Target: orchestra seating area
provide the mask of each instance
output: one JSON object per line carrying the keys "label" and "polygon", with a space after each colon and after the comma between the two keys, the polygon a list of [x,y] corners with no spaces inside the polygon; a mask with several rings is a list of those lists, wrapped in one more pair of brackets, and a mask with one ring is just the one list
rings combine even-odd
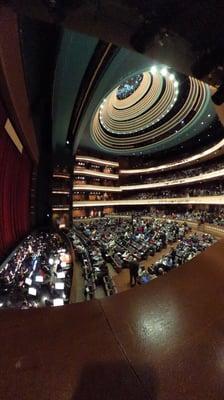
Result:
{"label": "orchestra seating area", "polygon": [[[83,284],[83,300],[89,300],[97,298],[97,289],[101,287],[106,297],[117,293],[117,287],[113,276],[118,276],[121,271],[130,268],[130,264],[134,259],[138,264],[138,283],[143,285],[190,260],[217,240],[209,234],[191,231],[188,221],[196,221],[201,224],[206,223],[224,225],[224,211],[211,213],[203,211],[190,210],[170,212],[159,209],[152,209],[150,213],[146,210],[122,216],[116,215],[110,217],[75,220],[72,228],[67,231],[68,239],[62,234],[45,231],[36,232],[28,236],[5,261],[0,270],[0,307],[5,308],[19,308],[24,309],[32,307],[57,306],[65,304],[69,302],[72,283],[73,268],[81,268]],[[72,262],[70,244],[72,242],[76,260],[74,266]],[[81,282],[75,282],[76,286]]]}
{"label": "orchestra seating area", "polygon": [[150,267],[150,272],[158,275],[162,275],[192,259],[214,243],[216,240],[209,234],[200,234],[194,233],[181,241],[177,244],[176,248],[171,250],[168,254],[164,256],[154,264]]}
{"label": "orchestra seating area", "polygon": [[116,288],[112,278],[109,273],[108,267],[106,264],[105,252],[104,254],[102,247],[92,243],[87,237],[80,232],[73,228],[73,229],[69,231],[69,236],[73,243],[74,251],[75,249],[76,258],[80,263],[82,270],[82,276],[84,280],[84,296],[86,300],[94,299],[95,297],[97,287],[102,286],[104,289],[106,297],[116,293]]}
{"label": "orchestra seating area", "polygon": [[71,287],[73,270],[69,245],[66,238],[57,233],[42,231],[33,233],[26,238],[7,259],[0,269],[0,306],[3,308],[15,308],[26,309],[32,307],[57,306],[68,303]]}
{"label": "orchestra seating area", "polygon": [[[178,267],[199,254],[217,240],[209,234],[191,233],[191,229],[187,223],[181,223],[170,220],[161,220],[161,218],[142,218],[136,215],[136,218],[124,218],[120,217],[112,218],[103,218],[85,222],[80,222],[75,224],[76,230],[84,238],[85,248],[77,238],[76,233],[74,236],[76,251],[81,256],[84,279],[88,281],[87,277],[89,272],[88,266],[91,264],[89,260],[89,255],[104,267],[110,263],[118,274],[122,269],[129,268],[130,263],[135,259],[139,265],[138,272],[138,284],[146,284],[158,276],[166,273],[174,268]],[[167,248],[168,245],[170,248],[163,257],[154,263],[154,255]],[[90,284],[91,291],[93,299],[94,284]],[[144,259],[150,267],[146,269]],[[94,273],[95,271],[91,275],[91,281]]]}

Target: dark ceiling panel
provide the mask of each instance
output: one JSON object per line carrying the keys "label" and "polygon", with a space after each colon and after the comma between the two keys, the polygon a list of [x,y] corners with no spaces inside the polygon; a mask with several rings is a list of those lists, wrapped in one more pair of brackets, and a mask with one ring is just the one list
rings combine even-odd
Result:
{"label": "dark ceiling panel", "polygon": [[55,74],[53,94],[53,105],[52,109],[53,129],[53,147],[65,145],[73,109],[80,87],[81,82],[93,54],[98,41],[97,39],[90,37],[71,31],[65,30],[62,37]]}

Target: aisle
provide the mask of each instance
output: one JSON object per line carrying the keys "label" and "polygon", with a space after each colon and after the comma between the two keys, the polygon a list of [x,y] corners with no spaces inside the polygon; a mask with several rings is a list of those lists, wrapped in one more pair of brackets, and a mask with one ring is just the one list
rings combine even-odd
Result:
{"label": "aisle", "polygon": [[81,302],[85,301],[84,292],[84,278],[83,280],[81,265],[79,261],[76,261],[75,264],[73,271],[73,275],[72,286],[70,296],[70,303],[74,303]]}

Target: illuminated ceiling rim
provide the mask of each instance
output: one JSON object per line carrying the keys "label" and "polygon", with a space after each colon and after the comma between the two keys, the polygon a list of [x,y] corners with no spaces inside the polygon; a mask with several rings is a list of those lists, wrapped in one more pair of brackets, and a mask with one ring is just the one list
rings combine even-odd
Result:
{"label": "illuminated ceiling rim", "polygon": [[[114,103],[115,98],[116,88],[112,90],[96,110],[91,122],[91,136],[96,145],[105,151],[114,152],[120,154],[127,154],[131,151],[159,151],[167,146],[172,147],[175,138],[176,143],[183,141],[182,135],[190,128],[195,127],[196,122],[200,124],[200,118],[205,111],[210,99],[210,93],[207,85],[191,77],[184,77],[189,83],[189,92],[183,105],[178,109],[177,104],[175,112],[170,112],[171,104],[167,103],[167,99],[171,99],[170,94],[172,87],[170,83],[175,82],[175,97],[171,98],[178,103],[179,86],[174,74],[167,69],[165,74],[161,74],[162,68],[159,72],[152,71],[153,66],[150,70],[143,73],[144,79],[136,91],[126,99],[126,107],[122,109],[118,109]],[[162,95],[153,102],[153,88],[158,74],[157,81],[161,80],[161,75],[165,86]],[[160,106],[164,105],[167,107],[159,117]],[[150,89],[144,91],[146,84],[146,83],[152,81]],[[102,116],[106,118],[106,123],[102,120]],[[182,127],[180,124],[183,119],[184,123]],[[147,109],[146,104],[152,106]],[[196,135],[192,133],[188,138]],[[127,125],[130,130],[127,131]],[[143,96],[140,94],[145,93]]]}
{"label": "illuminated ceiling rim", "polygon": [[[172,82],[165,78],[166,81],[165,90],[162,96],[161,95],[163,87],[163,81],[160,75],[157,75],[153,80],[149,91],[145,91],[145,95],[132,106],[131,106],[126,110],[116,110],[116,103],[114,103],[114,91],[107,97],[105,102],[100,107],[99,115],[101,126],[105,127],[108,132],[115,134],[119,134],[134,133],[153,125],[157,122],[171,110],[177,99],[178,93],[178,89],[173,86]],[[131,99],[135,97],[135,93],[129,98]],[[146,77],[150,73],[145,73]],[[150,119],[150,123],[147,121]],[[143,81],[141,87],[144,83]]]}
{"label": "illuminated ceiling rim", "polygon": [[[179,122],[186,117],[193,107],[197,108],[198,113],[200,112],[203,105],[201,101],[203,97],[205,101],[205,97],[206,93],[200,93],[197,103],[194,102],[193,93],[197,98],[198,94],[198,88],[195,89],[193,84],[193,87],[191,87],[187,100],[183,108],[172,118],[166,123],[165,123],[159,127],[154,129],[151,133],[151,138],[161,137],[161,135],[166,133],[168,129],[174,128],[176,126],[177,122],[176,118],[179,118]],[[141,143],[145,139],[146,141],[149,135],[147,131],[145,134],[142,134],[133,138],[124,138],[126,137],[119,138],[119,146],[126,146],[129,144],[133,144]],[[113,145],[113,144],[117,143],[117,138],[115,138],[108,136],[98,127],[97,132],[96,130],[96,135],[101,137],[101,141],[107,145],[109,144]],[[175,131],[175,133],[179,133],[185,129],[187,125],[190,125],[191,119],[184,127],[179,129],[178,132]],[[190,78],[193,83],[197,81],[192,78]],[[202,85],[200,81],[199,85]],[[197,116],[196,114],[195,120]]]}

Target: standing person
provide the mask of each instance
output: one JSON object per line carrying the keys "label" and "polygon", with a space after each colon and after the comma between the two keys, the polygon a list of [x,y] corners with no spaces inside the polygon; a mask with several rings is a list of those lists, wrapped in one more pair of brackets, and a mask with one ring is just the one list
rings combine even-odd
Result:
{"label": "standing person", "polygon": [[133,258],[129,263],[130,279],[130,286],[132,287],[136,285],[137,281],[139,265],[137,261],[137,259]]}
{"label": "standing person", "polygon": [[172,246],[170,255],[173,261],[174,264],[176,256],[176,251]]}

